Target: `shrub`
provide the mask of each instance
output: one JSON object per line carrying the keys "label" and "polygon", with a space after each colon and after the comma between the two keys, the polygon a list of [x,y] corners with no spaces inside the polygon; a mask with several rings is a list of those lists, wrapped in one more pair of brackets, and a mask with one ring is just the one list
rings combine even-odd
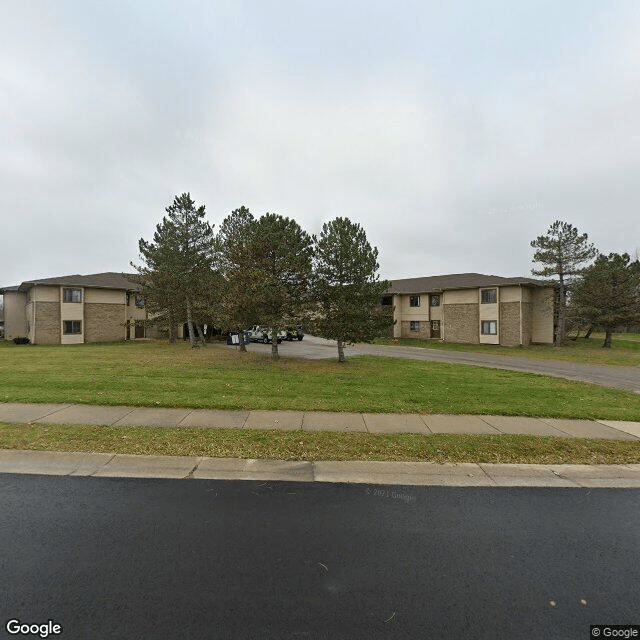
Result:
{"label": "shrub", "polygon": [[12,339],[15,344],[29,344],[30,342],[29,338],[27,337],[16,337]]}

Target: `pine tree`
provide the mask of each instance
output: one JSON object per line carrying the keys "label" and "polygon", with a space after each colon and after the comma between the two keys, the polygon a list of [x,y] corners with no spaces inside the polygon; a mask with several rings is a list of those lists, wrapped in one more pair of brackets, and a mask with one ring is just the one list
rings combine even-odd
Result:
{"label": "pine tree", "polygon": [[275,214],[267,213],[251,225],[252,231],[249,245],[247,249],[247,261],[251,271],[253,307],[260,310],[260,323],[269,327],[272,340],[272,358],[278,359],[277,333],[302,314],[309,303],[309,285],[311,277],[312,239],[298,224],[295,220]]}
{"label": "pine tree", "polygon": [[216,239],[216,247],[221,274],[221,295],[220,312],[223,326],[239,331],[240,351],[246,351],[244,339],[244,328],[258,321],[258,313],[255,307],[254,288],[257,284],[253,271],[253,266],[250,254],[251,236],[254,231],[255,220],[248,208],[241,206],[225,218],[219,227]]}
{"label": "pine tree", "polygon": [[394,322],[390,313],[380,306],[381,299],[391,284],[387,281],[380,281],[378,274],[378,248],[372,248],[362,227],[346,218],[339,217],[323,225],[321,235],[315,240],[314,255],[313,297],[320,307],[314,326],[319,336],[337,341],[339,362],[345,362],[344,345],[356,342],[370,341],[379,336]]}
{"label": "pine tree", "polygon": [[566,339],[567,295],[573,279],[582,272],[585,264],[595,258],[598,253],[593,244],[588,242],[588,237],[586,233],[579,235],[578,230],[568,223],[556,220],[547,231],[547,235],[540,236],[529,244],[537,250],[533,257],[533,262],[538,262],[543,265],[541,269],[532,269],[532,275],[551,276],[558,276],[558,289],[556,327],[554,342],[556,346],[564,344]]}
{"label": "pine tree", "polygon": [[181,317],[186,318],[191,346],[195,346],[194,316],[198,316],[201,311],[203,283],[210,275],[214,261],[213,230],[210,224],[204,220],[205,206],[196,207],[188,192],[175,197],[173,203],[165,209],[167,214],[156,227],[152,243],[140,238],[139,245],[141,258],[145,264],[141,267],[133,265],[143,277],[143,295],[150,300],[159,313],[164,313],[170,318],[170,322],[175,322]]}
{"label": "pine tree", "polygon": [[571,309],[576,318],[584,322],[603,327],[606,333],[603,347],[610,348],[612,344],[612,334],[615,326],[640,322],[640,262],[636,260],[632,262],[628,254],[611,253],[607,256],[603,255],[598,256],[593,264],[584,270],[581,279],[574,284],[570,300]]}

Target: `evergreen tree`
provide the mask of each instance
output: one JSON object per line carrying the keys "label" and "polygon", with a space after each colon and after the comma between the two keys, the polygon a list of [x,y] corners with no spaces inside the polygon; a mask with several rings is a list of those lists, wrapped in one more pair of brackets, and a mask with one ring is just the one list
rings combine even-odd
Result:
{"label": "evergreen tree", "polygon": [[134,266],[143,278],[143,294],[159,312],[167,315],[171,322],[175,322],[181,318],[186,318],[191,346],[195,346],[194,316],[198,316],[202,309],[201,304],[203,289],[203,283],[210,275],[214,262],[213,230],[210,224],[204,220],[205,206],[196,207],[188,192],[175,197],[173,203],[165,209],[167,214],[156,227],[152,243],[140,238],[139,245],[140,255],[144,263],[142,267]]}
{"label": "evergreen tree", "polygon": [[616,326],[640,322],[640,262],[636,260],[632,262],[628,254],[611,253],[607,256],[599,255],[593,264],[584,270],[581,279],[574,284],[570,299],[571,311],[578,320],[605,328],[605,337],[603,347],[610,348],[612,344],[612,334]]}
{"label": "evergreen tree", "polygon": [[272,340],[272,358],[278,359],[277,333],[295,319],[299,318],[309,304],[309,297],[308,293],[312,267],[312,239],[298,224],[295,220],[275,214],[267,213],[250,226],[252,230],[246,256],[252,282],[251,296],[253,308],[260,310],[260,323],[269,327]]}
{"label": "evergreen tree", "polygon": [[558,292],[556,316],[556,328],[554,342],[556,346],[563,344],[566,340],[567,296],[572,280],[583,271],[585,264],[595,258],[598,253],[593,244],[588,242],[588,237],[586,233],[579,235],[578,230],[568,223],[556,220],[549,228],[546,235],[540,236],[529,244],[536,249],[532,261],[542,263],[542,269],[532,269],[532,275],[558,276]]}
{"label": "evergreen tree", "polygon": [[385,308],[380,306],[381,299],[391,284],[387,281],[380,281],[378,274],[378,248],[372,248],[362,227],[346,218],[339,217],[323,225],[321,235],[314,242],[314,264],[313,297],[320,307],[313,327],[321,337],[337,340],[339,362],[345,362],[344,345],[356,342],[370,341],[379,336],[393,323],[392,315]]}
{"label": "evergreen tree", "polygon": [[222,277],[221,282],[220,313],[224,327],[239,330],[240,350],[245,352],[244,329],[258,321],[258,313],[255,307],[254,287],[256,286],[256,279],[250,254],[251,236],[254,231],[255,220],[248,208],[241,206],[225,218],[219,227],[216,239],[216,248]]}

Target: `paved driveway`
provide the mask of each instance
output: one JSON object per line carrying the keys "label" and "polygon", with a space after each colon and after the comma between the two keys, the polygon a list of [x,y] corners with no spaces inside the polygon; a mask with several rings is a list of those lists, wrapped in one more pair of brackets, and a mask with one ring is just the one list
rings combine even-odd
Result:
{"label": "paved driveway", "polygon": [[[347,347],[345,351],[347,357],[352,356],[364,355],[434,361],[527,372],[596,384],[605,387],[640,393],[640,366],[629,367],[568,362],[556,360],[541,360],[529,358],[502,356],[472,352],[456,352],[432,348],[389,346],[358,344]],[[337,347],[335,342],[312,336],[306,336],[302,342],[283,342],[279,347],[279,351],[282,356],[312,359],[337,359]],[[252,351],[270,353],[271,345],[253,344],[248,347]]]}

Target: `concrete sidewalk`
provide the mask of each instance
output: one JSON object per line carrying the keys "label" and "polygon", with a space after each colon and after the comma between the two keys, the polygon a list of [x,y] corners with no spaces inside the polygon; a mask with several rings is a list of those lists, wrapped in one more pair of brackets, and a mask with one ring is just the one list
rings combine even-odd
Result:
{"label": "concrete sidewalk", "polygon": [[117,426],[182,427],[213,429],[278,429],[287,430],[386,433],[513,434],[624,440],[640,440],[640,422],[600,420],[576,420],[502,416],[345,413],[294,411],[236,411],[158,408],[140,408],[124,406],[103,406],[64,404],[34,404],[0,403],[0,421],[24,424],[75,424]]}
{"label": "concrete sidewalk", "polygon": [[[616,465],[448,464],[425,462],[348,462],[326,461],[313,462],[166,456],[147,456],[101,453],[0,450],[0,473],[183,479],[211,479],[273,481],[309,481],[399,485],[586,487],[615,487],[640,488],[640,464]],[[523,417],[345,413],[280,411],[231,411],[97,406],[65,404],[32,404],[0,403],[0,422],[24,424],[63,424],[242,429],[272,429],[313,431],[326,430],[344,432],[396,433],[518,434],[640,441],[640,422],[545,419]]]}

